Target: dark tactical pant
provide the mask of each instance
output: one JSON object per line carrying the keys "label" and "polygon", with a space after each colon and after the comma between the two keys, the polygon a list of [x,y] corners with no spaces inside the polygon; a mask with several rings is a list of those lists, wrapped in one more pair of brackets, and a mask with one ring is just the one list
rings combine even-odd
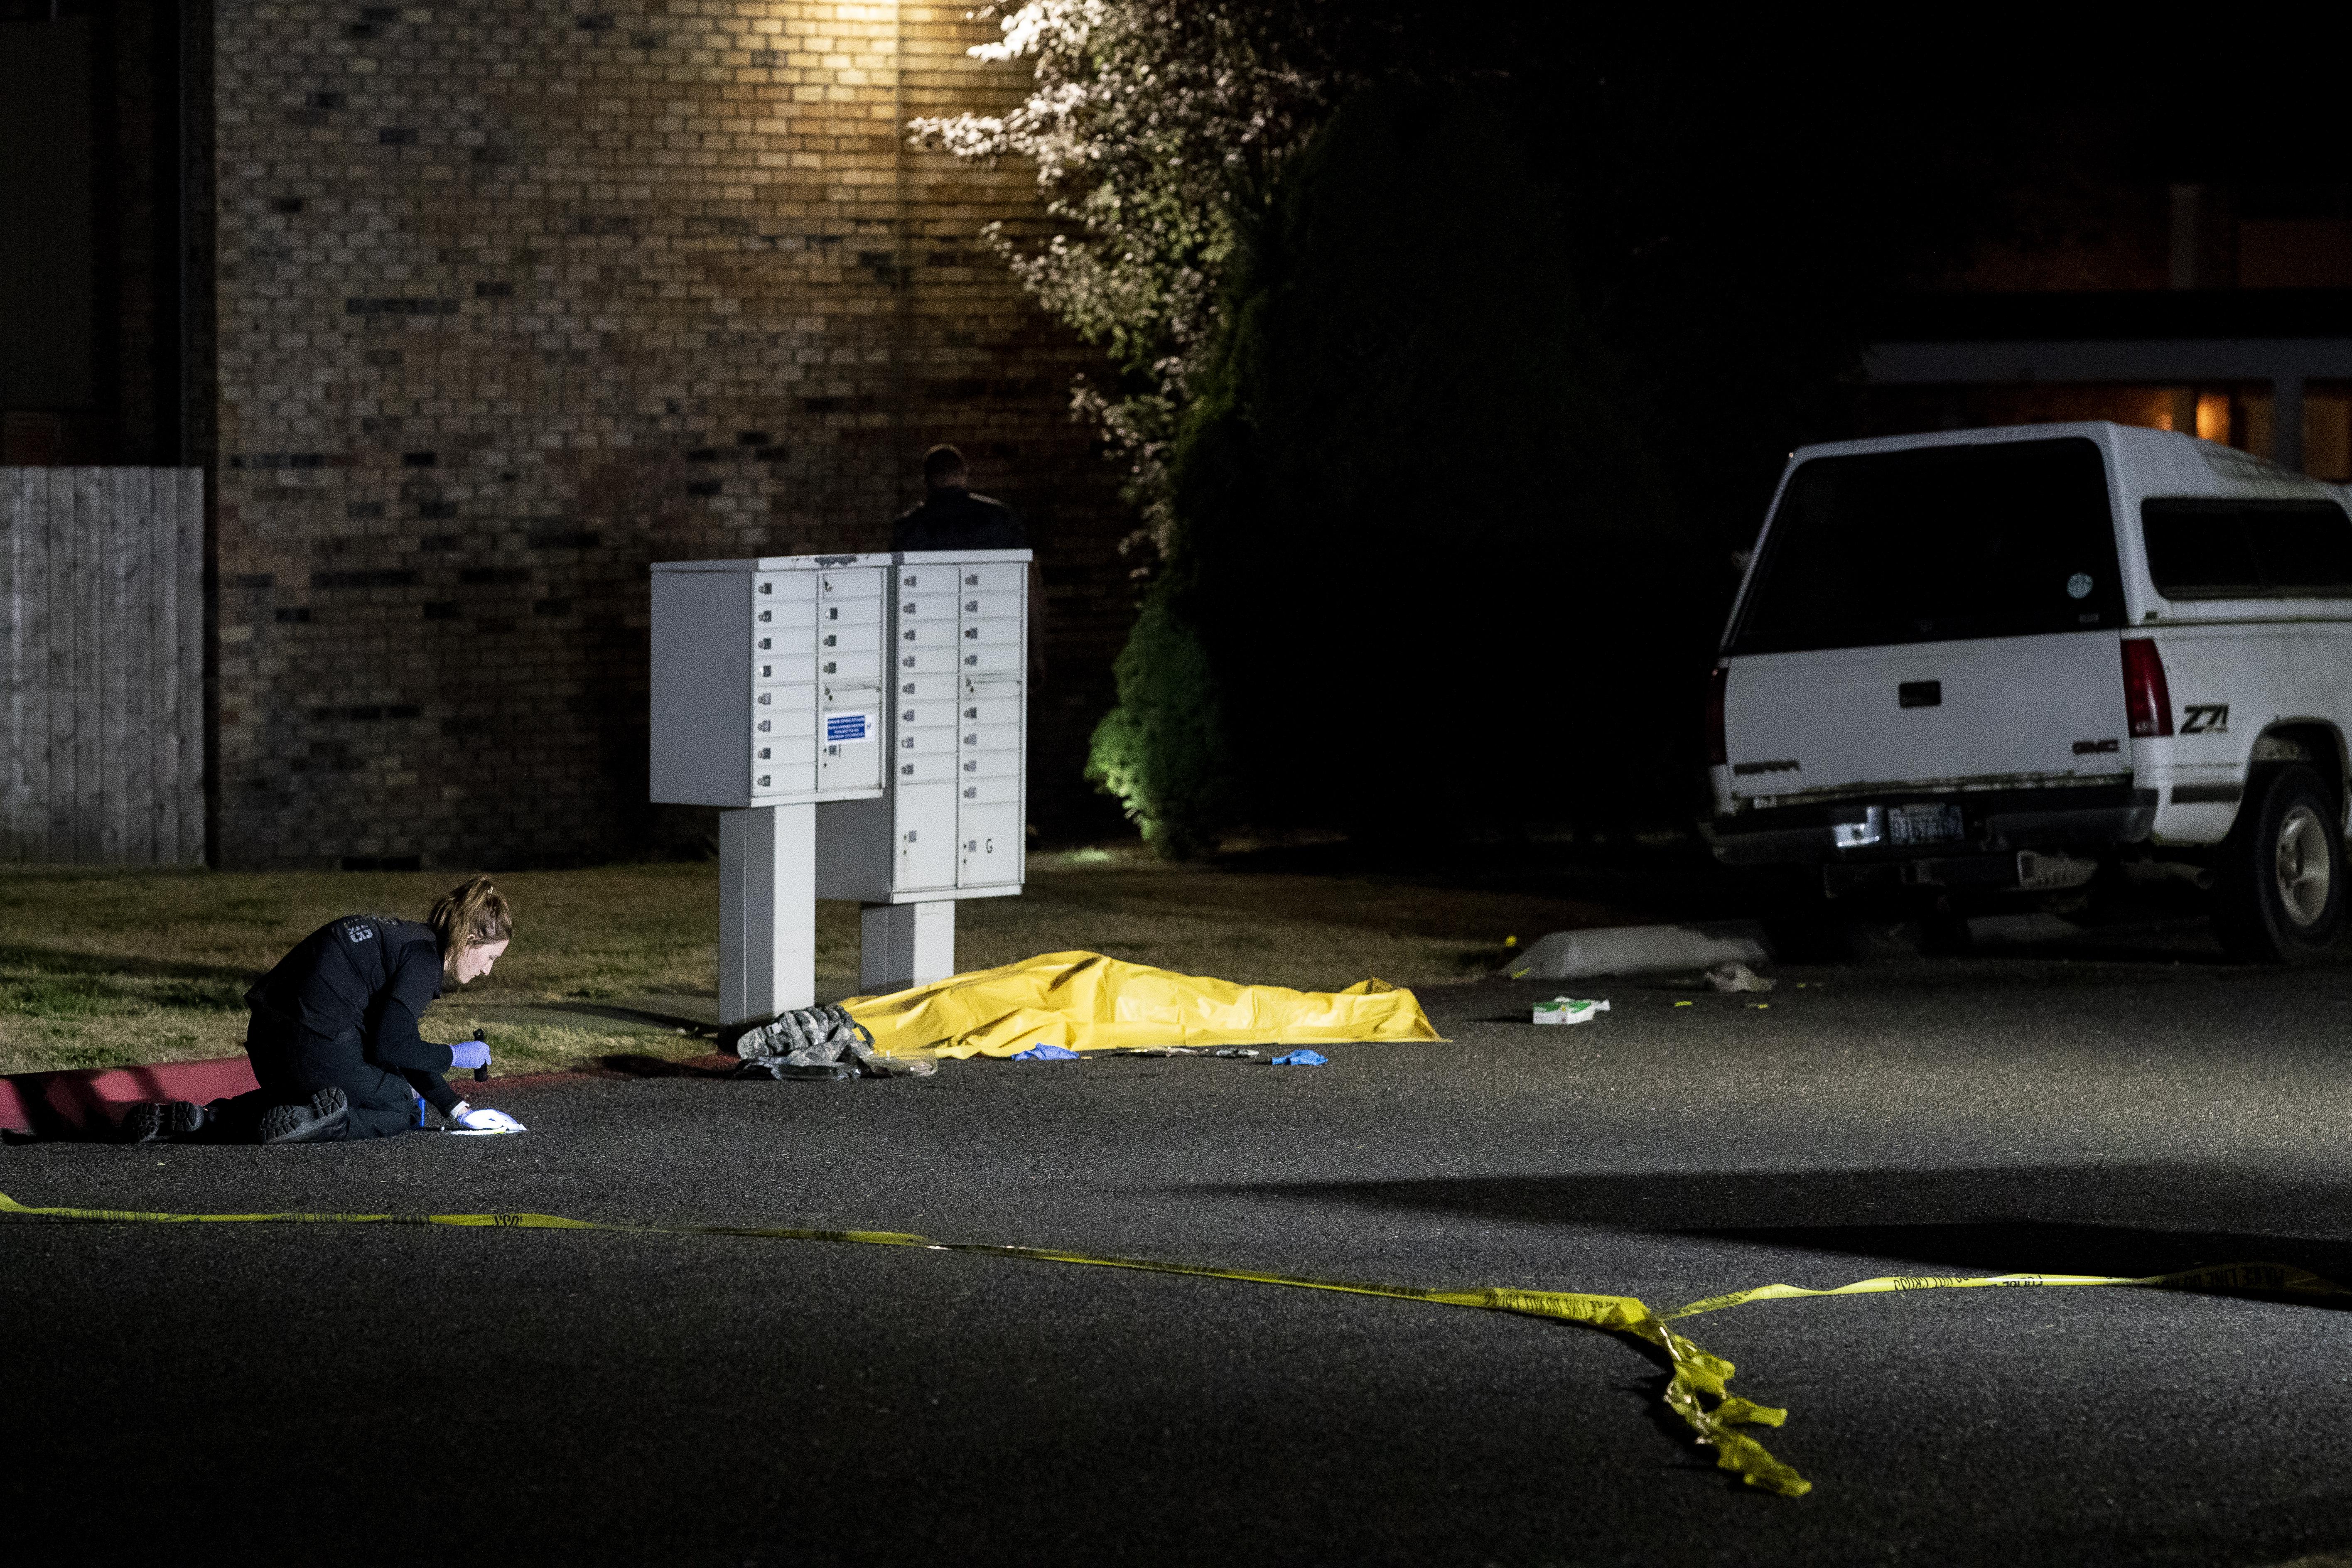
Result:
{"label": "dark tactical pant", "polygon": [[275,1105],[305,1103],[315,1091],[330,1086],[342,1089],[350,1100],[350,1115],[333,1138],[347,1141],[386,1136],[414,1130],[416,1121],[416,1097],[404,1076],[366,1061],[362,1039],[356,1030],[330,1038],[287,1019],[256,1011],[249,1025],[246,1048],[259,1087],[256,1091],[215,1104],[221,1136],[237,1140],[251,1140],[263,1112]]}

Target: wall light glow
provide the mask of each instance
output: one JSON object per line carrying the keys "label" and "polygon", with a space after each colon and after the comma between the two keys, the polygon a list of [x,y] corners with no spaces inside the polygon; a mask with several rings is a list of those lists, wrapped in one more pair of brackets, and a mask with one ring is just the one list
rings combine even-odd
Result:
{"label": "wall light glow", "polygon": [[2195,416],[2195,435],[2201,439],[2228,445],[2231,436],[2231,400],[2225,394],[2203,394],[2197,398]]}

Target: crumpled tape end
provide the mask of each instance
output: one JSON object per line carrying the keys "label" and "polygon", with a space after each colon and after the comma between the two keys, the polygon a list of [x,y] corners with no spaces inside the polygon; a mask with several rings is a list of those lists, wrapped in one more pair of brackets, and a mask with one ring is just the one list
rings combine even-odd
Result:
{"label": "crumpled tape end", "polygon": [[1727,1396],[1714,1413],[1717,1419],[1731,1424],[1749,1424],[1778,1427],[1785,1423],[1788,1414],[1786,1408],[1767,1406],[1739,1396]]}
{"label": "crumpled tape end", "polygon": [[1742,1423],[1779,1426],[1787,1412],[1728,1396],[1710,1410],[1701,1402],[1699,1386],[1678,1368],[1665,1391],[1664,1401],[1690,1426],[1697,1441],[1717,1449],[1717,1468],[1739,1474],[1746,1484],[1792,1498],[1806,1495],[1813,1486],[1790,1467],[1775,1458],[1760,1443],[1733,1428]]}
{"label": "crumpled tape end", "polygon": [[1677,1377],[1720,1399],[1728,1397],[1726,1388],[1738,1369],[1731,1361],[1706,1352],[1686,1338],[1654,1324],[1654,1332],[1645,1331],[1644,1336],[1666,1350],[1675,1367]]}
{"label": "crumpled tape end", "polygon": [[1700,1440],[1712,1443],[1718,1449],[1717,1468],[1739,1473],[1745,1484],[1789,1497],[1801,1497],[1812,1490],[1812,1484],[1791,1468],[1773,1458],[1760,1444],[1743,1435],[1726,1431],[1711,1437],[1703,1434]]}
{"label": "crumpled tape end", "polygon": [[[1706,1351],[1684,1336],[1673,1332],[1640,1299],[1582,1293],[1528,1291],[1492,1288],[1479,1292],[1436,1299],[1463,1300],[1501,1310],[1574,1322],[1632,1335],[1664,1349],[1673,1367],[1664,1400],[1690,1426],[1697,1441],[1717,1448],[1717,1467],[1740,1474],[1746,1484],[1792,1498],[1806,1495],[1813,1485],[1736,1427],[1744,1424],[1779,1427],[1787,1420],[1787,1410],[1727,1394],[1727,1384],[1737,1370],[1733,1362]],[[1703,1401],[1706,1396],[1717,1401],[1711,1409]]]}

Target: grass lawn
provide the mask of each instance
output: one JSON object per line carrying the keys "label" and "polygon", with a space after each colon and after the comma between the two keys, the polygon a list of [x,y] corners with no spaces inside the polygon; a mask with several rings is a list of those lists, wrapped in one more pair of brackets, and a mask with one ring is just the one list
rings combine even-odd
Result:
{"label": "grass lawn", "polygon": [[[1045,952],[1082,948],[1139,963],[1244,982],[1330,990],[1370,975],[1419,988],[1475,979],[1503,961],[1505,939],[1639,917],[1554,892],[1445,885],[1427,879],[1222,865],[1170,866],[1127,847],[1033,855],[1024,896],[965,901],[959,910],[959,967],[977,970]],[[0,1073],[222,1057],[242,1050],[245,990],[301,936],[340,914],[373,911],[419,920],[455,873],[240,873],[12,869],[0,873]],[[436,1004],[425,1020],[427,1037],[453,1041],[481,1029],[502,1073],[537,1072],[625,1057],[677,1058],[708,1054],[710,1043],[677,1025],[714,1020],[719,868],[709,863],[624,865],[573,871],[518,873],[498,879],[516,908],[517,940],[492,976]],[[821,999],[847,996],[856,990],[857,915],[855,904],[820,903],[816,972]]]}

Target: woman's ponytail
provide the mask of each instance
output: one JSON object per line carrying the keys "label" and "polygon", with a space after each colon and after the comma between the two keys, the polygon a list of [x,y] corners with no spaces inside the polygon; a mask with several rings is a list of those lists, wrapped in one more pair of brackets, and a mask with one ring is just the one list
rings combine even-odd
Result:
{"label": "woman's ponytail", "polygon": [[476,875],[444,895],[433,907],[427,921],[437,934],[445,956],[453,956],[467,946],[489,944],[509,941],[513,930],[509,905],[487,875]]}

